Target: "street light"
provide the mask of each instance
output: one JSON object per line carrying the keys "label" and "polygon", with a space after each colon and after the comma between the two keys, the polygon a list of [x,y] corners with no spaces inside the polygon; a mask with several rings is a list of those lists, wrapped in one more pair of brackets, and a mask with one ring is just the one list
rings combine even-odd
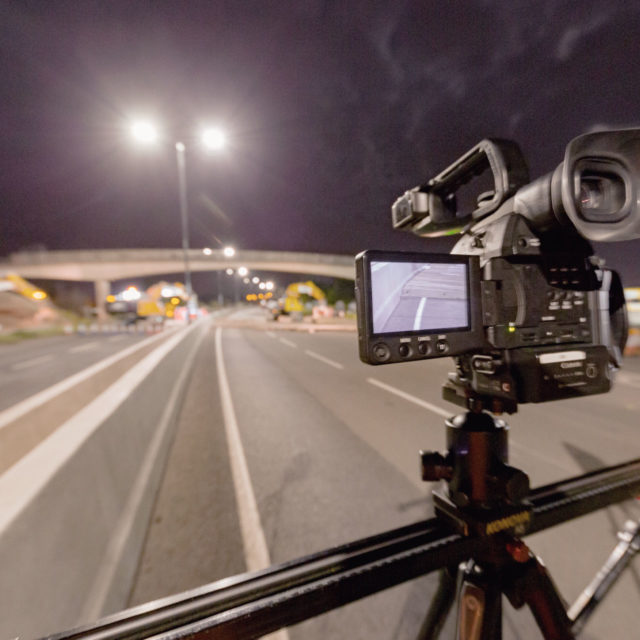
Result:
{"label": "street light", "polygon": [[[175,144],[178,178],[180,211],[181,217],[183,257],[185,277],[185,287],[187,295],[187,322],[190,323],[194,302],[190,268],[188,255],[189,249],[188,209],[186,174],[186,146],[184,142],[178,140]],[[139,120],[132,123],[130,129],[133,137],[144,144],[152,144],[160,139],[159,131],[151,121]],[[226,139],[223,132],[218,129],[207,129],[202,132],[201,140],[204,147],[210,150],[220,150],[226,145]]]}

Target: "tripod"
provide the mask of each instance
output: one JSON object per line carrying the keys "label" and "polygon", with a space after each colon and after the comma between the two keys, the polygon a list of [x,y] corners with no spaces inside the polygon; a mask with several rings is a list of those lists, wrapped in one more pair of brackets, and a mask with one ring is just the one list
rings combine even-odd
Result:
{"label": "tripod", "polygon": [[445,480],[446,486],[433,492],[436,514],[464,536],[490,537],[490,544],[459,569],[452,565],[441,570],[439,586],[419,635],[420,640],[428,640],[437,637],[456,598],[456,586],[458,602],[456,640],[502,640],[502,594],[506,595],[514,607],[529,606],[544,638],[558,640],[573,639],[572,625],[561,599],[547,571],[518,536],[524,534],[531,519],[532,509],[526,498],[529,493],[529,478],[525,473],[507,464],[508,450],[508,428],[504,422],[483,411],[469,411],[446,421],[448,454],[421,452],[422,478],[428,481]]}

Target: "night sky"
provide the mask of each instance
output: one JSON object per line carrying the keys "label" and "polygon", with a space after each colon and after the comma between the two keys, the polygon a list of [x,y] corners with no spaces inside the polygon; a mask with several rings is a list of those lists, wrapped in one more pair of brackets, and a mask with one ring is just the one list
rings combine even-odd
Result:
{"label": "night sky", "polygon": [[[532,178],[552,170],[562,159],[568,140],[593,129],[640,126],[640,2],[488,0],[394,1],[353,0],[201,1],[0,1],[0,256],[23,249],[174,247],[181,245],[174,141],[186,142],[192,247],[231,243],[240,248],[355,253],[365,248],[447,250],[451,242],[420,239],[390,228],[390,205],[398,195],[440,171],[485,136],[516,139],[527,157]],[[637,242],[596,247],[630,284],[640,284]],[[166,133],[165,146],[143,149],[134,145],[126,130],[132,117],[153,116]],[[194,133],[206,122],[225,128],[230,144],[222,154],[207,155],[199,149]]]}

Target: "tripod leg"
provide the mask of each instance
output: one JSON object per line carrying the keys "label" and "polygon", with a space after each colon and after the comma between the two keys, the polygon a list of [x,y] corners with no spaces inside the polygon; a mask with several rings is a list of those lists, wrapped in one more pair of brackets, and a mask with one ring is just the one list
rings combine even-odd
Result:
{"label": "tripod leg", "polygon": [[434,640],[438,638],[446,619],[455,599],[456,592],[457,572],[457,568],[448,567],[440,571],[438,588],[432,600],[427,614],[417,637],[417,640]]}
{"label": "tripod leg", "polygon": [[505,590],[514,607],[519,608],[524,604],[528,605],[543,635],[546,640],[574,640],[575,636],[571,629],[571,622],[566,612],[565,606],[555,586],[546,569],[535,556],[531,556],[525,563],[511,565],[518,575],[512,577],[511,587]]}
{"label": "tripod leg", "polygon": [[500,576],[491,570],[484,571],[472,562],[468,566],[465,573],[459,594],[457,627],[455,636],[456,640],[502,640],[502,594]]}

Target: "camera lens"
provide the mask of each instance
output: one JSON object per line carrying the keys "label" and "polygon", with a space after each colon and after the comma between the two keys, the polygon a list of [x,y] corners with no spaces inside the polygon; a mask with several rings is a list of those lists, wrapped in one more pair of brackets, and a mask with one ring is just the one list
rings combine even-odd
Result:
{"label": "camera lens", "polygon": [[580,211],[584,219],[593,222],[615,222],[625,217],[627,213],[624,208],[626,193],[624,180],[619,175],[604,173],[597,173],[593,171],[583,171],[580,177],[579,190],[579,199]]}

